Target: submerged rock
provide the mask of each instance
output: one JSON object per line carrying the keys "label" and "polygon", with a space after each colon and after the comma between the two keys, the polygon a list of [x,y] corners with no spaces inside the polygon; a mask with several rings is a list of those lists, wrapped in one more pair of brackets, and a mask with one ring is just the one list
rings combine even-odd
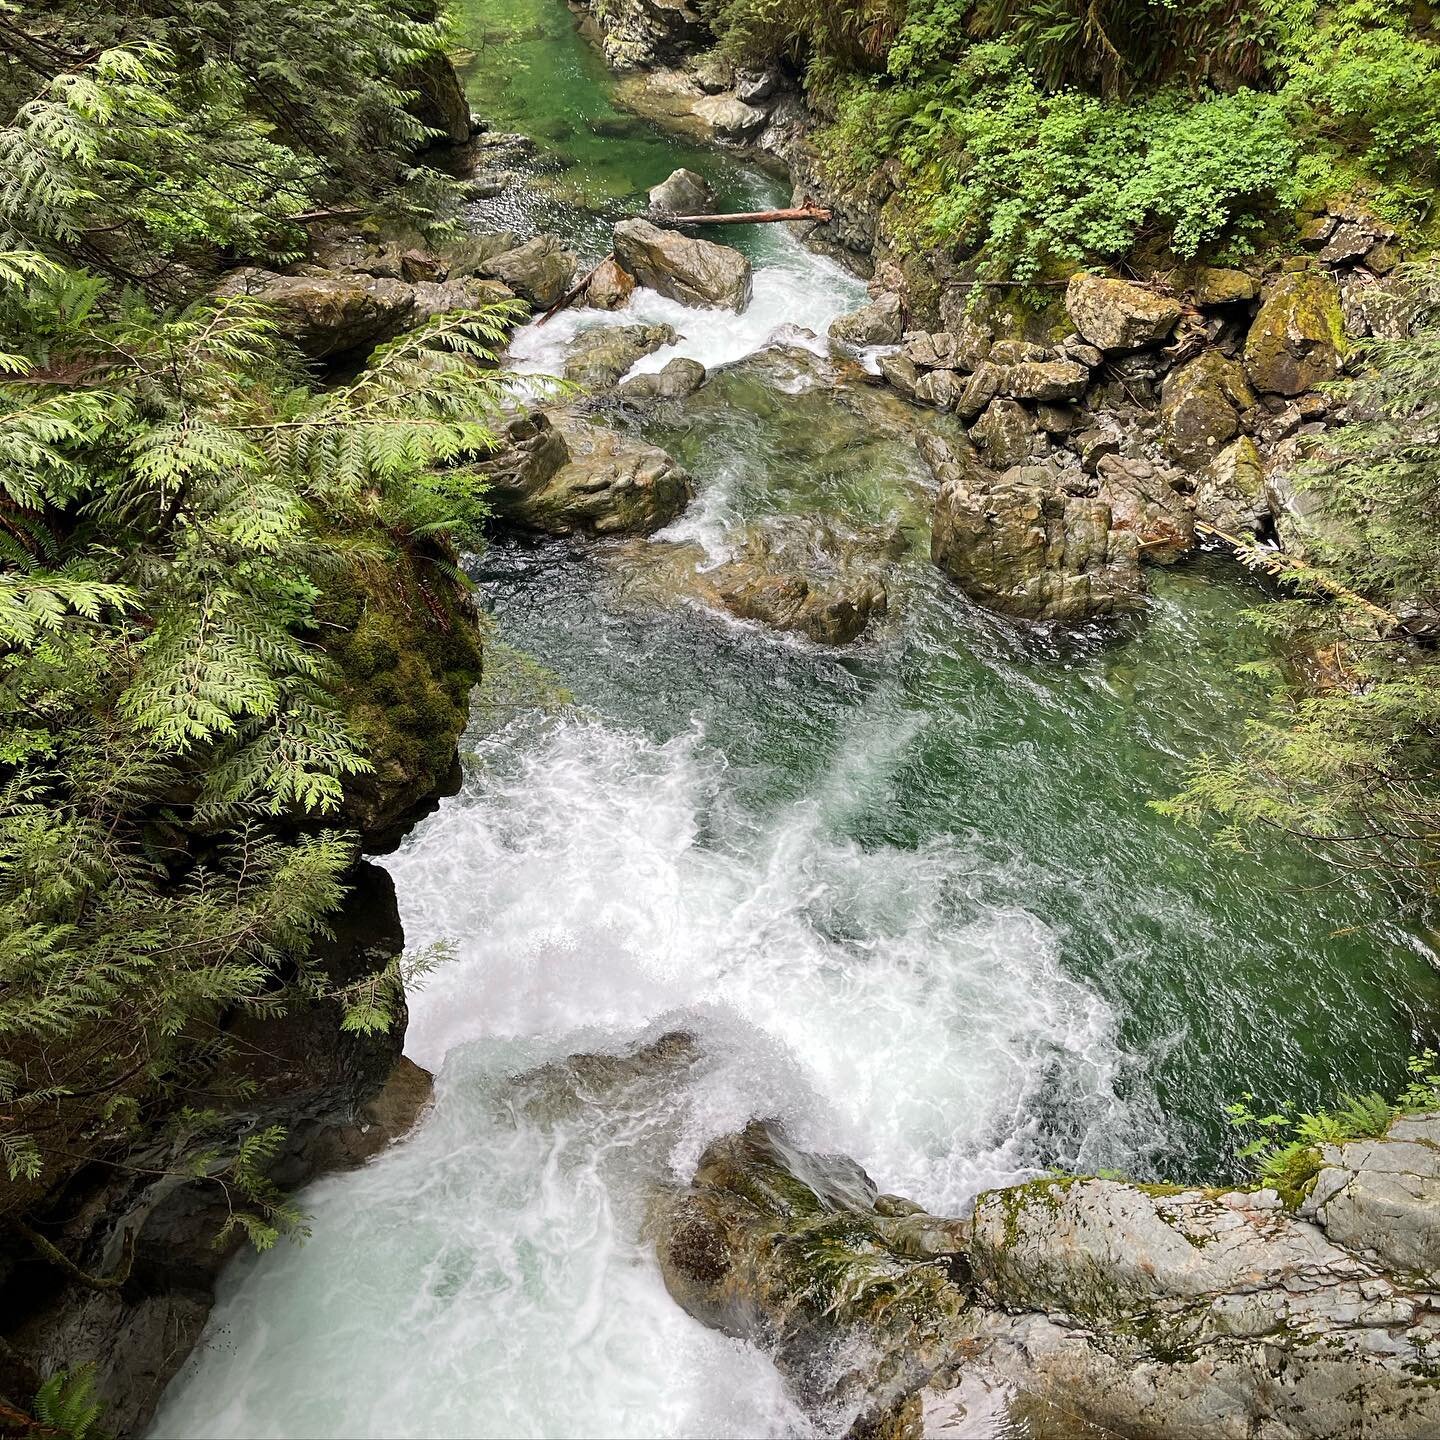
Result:
{"label": "submerged rock", "polygon": [[734,248],[688,237],[637,218],[622,222],[613,228],[616,260],[642,285],[687,305],[743,311],[751,298],[752,276],[750,262]]}
{"label": "submerged rock", "polygon": [[507,428],[507,445],[481,468],[491,477],[488,498],[498,518],[519,528],[556,536],[583,535],[594,537],[648,535],[677,518],[694,494],[690,476],[665,451],[621,433],[571,416],[531,414],[519,417]]}

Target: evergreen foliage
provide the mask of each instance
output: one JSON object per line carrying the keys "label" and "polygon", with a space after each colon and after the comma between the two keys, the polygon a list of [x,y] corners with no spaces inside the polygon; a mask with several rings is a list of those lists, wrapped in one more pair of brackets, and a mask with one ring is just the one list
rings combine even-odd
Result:
{"label": "evergreen foliage", "polygon": [[821,149],[840,178],[859,181],[884,168],[903,202],[895,221],[920,245],[948,244],[977,257],[991,277],[1025,279],[1079,262],[1120,260],[1139,248],[1231,260],[1286,234],[1296,207],[1340,196],[1364,196],[1381,215],[1418,237],[1433,220],[1440,122],[1440,47],[1430,21],[1406,8],[1356,0],[1323,8],[1305,0],[848,0],[836,5],[773,0],[717,0],[717,27],[731,47],[749,58],[788,56],[807,66],[812,97],[835,116]]}
{"label": "evergreen foliage", "polygon": [[1344,391],[1349,422],[1326,435],[1324,446],[1295,477],[1318,501],[1319,517],[1305,529],[1303,561],[1280,563],[1297,597],[1259,612],[1256,620],[1280,637],[1291,661],[1266,667],[1274,682],[1274,704],[1267,715],[1250,723],[1241,753],[1205,757],[1194,767],[1185,793],[1162,808],[1187,820],[1221,819],[1223,840],[1241,846],[1255,830],[1278,829],[1298,838],[1337,865],[1379,871],[1413,895],[1428,899],[1440,892],[1440,673],[1435,647],[1440,625],[1440,278],[1432,269],[1414,277],[1421,318],[1411,339],[1372,342],[1361,356],[1367,368]]}
{"label": "evergreen foliage", "polygon": [[511,316],[503,306],[439,317],[377,351],[354,380],[324,389],[281,340],[265,310],[246,297],[167,300],[196,259],[286,242],[288,218],[323,199],[357,136],[399,176],[422,130],[405,114],[394,71],[433,51],[436,29],[418,21],[308,1],[299,12],[256,4],[256,29],[222,51],[217,37],[243,32],[232,6],[165,9],[149,38],[126,41],[72,65],[64,43],[3,13],[4,30],[29,38],[17,64],[31,73],[54,66],[0,131],[0,897],[0,1216],[17,1217],[63,1175],[169,1115],[178,1162],[231,1192],[234,1223],[262,1245],[297,1221],[264,1176],[281,1136],[269,1126],[224,1144],[212,1082],[230,1017],[328,996],[358,1034],[388,1025],[414,959],[336,993],[309,957],[341,899],[356,840],[344,830],[348,789],[372,768],[327,626],[337,587],[350,596],[362,574],[376,604],[402,579],[426,597],[458,591],[453,545],[484,513],[483,492],[464,462],[492,448],[488,419],[507,391],[490,358]]}

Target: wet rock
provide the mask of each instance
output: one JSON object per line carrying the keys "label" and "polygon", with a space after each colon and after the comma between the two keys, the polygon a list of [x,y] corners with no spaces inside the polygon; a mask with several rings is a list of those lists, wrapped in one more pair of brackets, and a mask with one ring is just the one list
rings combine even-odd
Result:
{"label": "wet rock", "polygon": [[1257,279],[1244,271],[1203,266],[1197,273],[1192,288],[1192,295],[1197,305],[1216,307],[1248,303],[1260,294],[1260,285]]}
{"label": "wet rock", "polygon": [[415,295],[412,287],[399,280],[358,274],[282,275],[249,266],[230,273],[215,293],[222,295],[249,295],[272,307],[281,333],[312,359],[325,359],[369,349],[401,332],[413,320]]}
{"label": "wet rock", "polygon": [[1283,275],[1271,288],[1250,328],[1245,345],[1244,364],[1249,379],[1256,392],[1289,396],[1299,395],[1337,377],[1347,348],[1338,288],[1330,277],[1310,271]]}
{"label": "wet rock", "polygon": [[1241,366],[1216,350],[1207,350],[1190,362],[1174,370],[1165,378],[1161,390],[1161,412],[1167,453],[1178,462],[1191,466],[1208,465],[1221,447],[1239,432],[1241,414],[1256,402]]}
{"label": "wet rock", "polygon": [[888,384],[908,398],[915,398],[920,377],[920,373],[914,363],[904,355],[894,353],[880,356],[878,363],[881,374]]}
{"label": "wet rock", "polygon": [[950,1352],[953,1332],[966,1302],[943,1259],[914,1260],[889,1240],[884,1227],[908,1223],[875,1215],[875,1186],[853,1160],[799,1151],[775,1127],[753,1122],[740,1134],[719,1139],[705,1151],[690,1187],[660,1199],[649,1222],[667,1289],[686,1312],[727,1334],[752,1340],[768,1349],[795,1394],[817,1412],[851,1417],[850,1433],[870,1434],[891,1406],[922,1384]]}
{"label": "wet rock", "polygon": [[892,292],[882,295],[872,302],[849,314],[838,318],[831,326],[829,336],[831,340],[856,349],[877,345],[891,345],[899,343],[903,329],[903,305],[900,296]]}
{"label": "wet rock", "polygon": [[717,95],[704,97],[693,105],[693,113],[712,128],[718,137],[736,143],[742,143],[761,129],[766,124],[767,112],[763,109],[746,103],[734,96]]}
{"label": "wet rock", "polygon": [[983,449],[988,464],[994,469],[1003,470],[1020,463],[1029,457],[1036,440],[1034,423],[1029,413],[1013,400],[998,398],[992,400],[970,431],[970,438]]}
{"label": "wet rock", "polygon": [[735,249],[659,228],[642,219],[631,219],[614,227],[615,254],[617,260],[640,284],[687,305],[744,311],[751,297],[752,275],[749,261]]}
{"label": "wet rock", "polygon": [[673,328],[664,324],[649,325],[599,326],[580,334],[566,359],[564,370],[564,378],[593,392],[603,391],[614,387],[640,358],[674,342],[677,336]]}
{"label": "wet rock", "polygon": [[314,1155],[324,1171],[341,1170],[361,1165],[410,1133],[433,1102],[434,1076],[402,1054],[398,1059],[379,1092],[360,1106],[352,1123],[326,1132],[317,1143]]}
{"label": "wet rock", "polygon": [[759,70],[740,70],[735,73],[734,90],[737,98],[748,105],[759,105],[774,96],[782,81],[781,73],[773,67]]}
{"label": "wet rock", "polygon": [[1045,466],[1019,466],[1001,473],[965,462],[941,467],[932,528],[932,559],[970,597],[985,607],[1019,618],[1073,623],[1137,609],[1144,602],[1136,535],[1113,527],[1110,505],[1098,498],[1065,493],[1055,473]]}
{"label": "wet rock", "polygon": [[1114,529],[1134,534],[1145,561],[1161,564],[1171,564],[1195,545],[1194,516],[1176,487],[1181,478],[1175,471],[1140,458],[1108,455],[1097,462],[1101,498],[1108,502]]}
{"label": "wet rock", "polygon": [[612,256],[606,258],[594,272],[582,297],[582,302],[585,306],[610,311],[621,309],[628,305],[636,285],[635,277],[623,268]]}
{"label": "wet rock", "polygon": [[577,265],[576,254],[566,249],[558,236],[542,234],[483,263],[480,272],[489,278],[498,279],[539,309],[548,309],[559,301],[569,288]]}
{"label": "wet rock", "polygon": [[702,176],[688,169],[681,168],[672,172],[669,178],[649,190],[649,204],[652,212],[670,215],[691,215],[709,213],[713,210],[715,196],[712,187]]}
{"label": "wet rock", "polygon": [[701,387],[708,376],[704,364],[687,357],[678,357],[668,362],[659,372],[643,374],[626,381],[620,388],[619,395],[628,404],[640,407],[687,398]]}
{"label": "wet rock", "polygon": [[859,638],[873,618],[885,615],[889,596],[882,571],[897,557],[898,537],[891,533],[877,535],[846,531],[833,521],[816,516],[751,525],[736,556],[707,577],[723,607],[739,618],[754,620],[776,630],[800,633],[819,645],[840,646]]}
{"label": "wet rock", "polygon": [[679,516],[693,495],[692,479],[664,450],[609,429],[564,414],[549,417],[525,416],[507,431],[508,446],[482,468],[492,477],[488,498],[497,517],[518,528],[557,536],[584,535],[592,538],[651,534]]}
{"label": "wet rock", "polygon": [[1181,314],[1181,306],[1176,300],[1125,281],[1089,275],[1082,272],[1072,277],[1066,290],[1065,307],[1075,328],[1085,340],[1106,352],[1126,352],[1160,342],[1169,336]]}

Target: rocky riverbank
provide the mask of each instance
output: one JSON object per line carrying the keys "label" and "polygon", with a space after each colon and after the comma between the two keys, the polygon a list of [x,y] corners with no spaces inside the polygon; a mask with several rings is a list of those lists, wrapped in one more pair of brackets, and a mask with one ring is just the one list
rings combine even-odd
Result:
{"label": "rocky riverbank", "polygon": [[798,1151],[775,1126],[758,1123],[709,1147],[689,1188],[661,1198],[651,1220],[670,1293],[691,1315],[770,1349],[800,1403],[852,1435],[904,1437],[965,1432],[966,1420],[1010,1418],[1043,1435],[1297,1440],[1301,1437],[1430,1436],[1440,1420],[1440,1115],[1396,1120],[1383,1138],[1324,1146],[1318,1176],[1297,1210],[1271,1190],[1210,1190],[1059,1176],[981,1195],[967,1219],[934,1217],[900,1196],[884,1195],[853,1161]]}
{"label": "rocky riverbank", "polygon": [[1016,618],[1073,622],[1135,609],[1144,602],[1144,565],[1172,563],[1208,540],[1263,540],[1300,551],[1314,502],[1292,479],[1296,466],[1339,414],[1328,384],[1344,375],[1360,341],[1406,334],[1414,313],[1392,227],[1359,206],[1338,204],[1308,217],[1301,251],[1243,270],[1184,265],[1125,277],[1077,273],[1039,308],[1021,303],[1019,289],[984,279],[982,257],[913,248],[904,225],[903,200],[883,170],[862,186],[835,184],[810,137],[814,124],[798,83],[781,70],[740,71],[709,43],[691,7],[644,0],[595,5],[590,15],[608,60],[624,73],[620,94],[638,111],[686,133],[783,163],[798,202],[830,206],[831,222],[805,226],[807,243],[868,276],[873,303],[832,330],[831,342],[844,353],[866,353],[888,384],[913,403],[959,416],[968,440],[932,453],[937,481],[933,559],[972,599]]}

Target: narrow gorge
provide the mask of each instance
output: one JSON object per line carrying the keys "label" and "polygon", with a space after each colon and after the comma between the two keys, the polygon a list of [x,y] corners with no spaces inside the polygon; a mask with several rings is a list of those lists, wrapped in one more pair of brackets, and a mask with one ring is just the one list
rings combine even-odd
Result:
{"label": "narrow gorge", "polygon": [[[1326,653],[1302,654],[1251,617],[1283,591],[1256,556],[1300,554],[1320,509],[1292,472],[1346,416],[1334,388],[1372,341],[1408,337],[1421,314],[1395,225],[1360,205],[1313,206],[1290,253],[1252,262],[1077,268],[1010,285],[943,245],[916,243],[893,169],[856,184],[827,161],[800,65],[738,65],[691,0],[461,0],[451,40],[463,98],[437,70],[421,101],[464,199],[452,234],[338,213],[307,221],[310,252],[228,267],[216,292],[268,305],[286,339],[334,380],[431,317],[510,301],[499,365],[515,382],[484,460],[486,542],[463,556],[422,542],[413,575],[463,568],[472,596],[359,572],[351,608],[323,618],[378,763],[347,779],[343,819],[367,851],[323,951],[339,992],[361,987],[406,951],[444,953],[385,1035],[340,1032],[338,1004],[241,1022],[261,1100],[245,1110],[291,1131],[270,1176],[305,1213],[305,1242],[211,1250],[218,1195],[143,1175],[147,1152],[52,1231],[106,1269],[136,1246],[134,1278],[107,1292],[0,1270],[23,1301],[0,1356],[31,1378],[96,1361],[113,1434],[191,1437],[530,1436],[1359,1440],[1440,1434],[1440,1110],[1386,1115],[1374,1134],[1319,1141],[1295,1191],[1255,1178],[1233,1121],[1418,1087],[1411,1058],[1440,1048],[1440,970],[1428,921],[1382,874],[1331,865],[1282,825],[1231,846],[1165,812],[1203,755],[1239,747],[1282,671],[1331,678]],[[828,211],[825,222],[675,227],[673,216],[795,207]]]}

